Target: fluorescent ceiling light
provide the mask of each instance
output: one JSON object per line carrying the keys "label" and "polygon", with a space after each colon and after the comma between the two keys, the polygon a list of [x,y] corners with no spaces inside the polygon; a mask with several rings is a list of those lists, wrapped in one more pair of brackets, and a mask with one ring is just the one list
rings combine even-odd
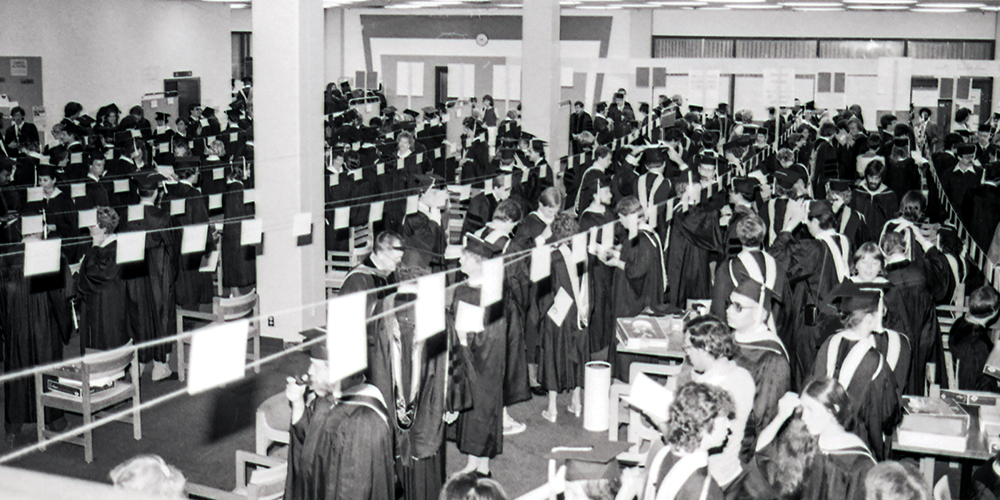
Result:
{"label": "fluorescent ceiling light", "polygon": [[680,0],[678,1],[662,1],[650,2],[650,5],[665,7],[693,7],[704,6],[708,4],[704,1],[688,1]]}
{"label": "fluorescent ceiling light", "polygon": [[747,4],[727,4],[726,6],[731,9],[740,10],[765,10],[782,9],[781,5],[763,4]]}
{"label": "fluorescent ceiling light", "polygon": [[981,10],[986,11],[994,11],[992,12],[1000,11],[1000,6],[983,6],[985,7],[980,7]]}
{"label": "fluorescent ceiling light", "polygon": [[624,8],[642,9],[643,8],[656,8],[656,6],[651,4],[645,3],[630,3],[626,4],[617,4],[619,7]]}
{"label": "fluorescent ceiling light", "polygon": [[938,9],[961,9],[982,8],[987,6],[983,3],[961,3],[957,2],[953,3],[947,2],[935,2],[931,3],[921,3],[915,7],[917,8]]}
{"label": "fluorescent ceiling light", "polygon": [[824,12],[842,11],[846,10],[842,7],[796,7],[792,10],[802,12]]}
{"label": "fluorescent ceiling light", "polygon": [[927,8],[918,7],[910,9],[912,12],[929,13],[957,13],[966,12],[966,9],[958,8]]}
{"label": "fluorescent ceiling light", "polygon": [[910,7],[905,6],[895,5],[849,5],[847,9],[854,10],[906,10]]}
{"label": "fluorescent ceiling light", "polygon": [[521,8],[522,6],[521,4],[507,3],[504,3],[500,4],[495,4],[496,7],[503,8]]}
{"label": "fluorescent ceiling light", "polygon": [[794,8],[798,7],[807,8],[819,8],[840,7],[843,5],[838,2],[782,2],[781,5],[785,7],[790,7]]}
{"label": "fluorescent ceiling light", "polygon": [[575,0],[562,0],[561,2],[560,0],[560,5],[565,6],[569,6],[578,5],[582,2]]}
{"label": "fluorescent ceiling light", "polygon": [[918,0],[843,0],[843,3],[848,4],[857,4],[880,5],[909,5],[916,4]]}

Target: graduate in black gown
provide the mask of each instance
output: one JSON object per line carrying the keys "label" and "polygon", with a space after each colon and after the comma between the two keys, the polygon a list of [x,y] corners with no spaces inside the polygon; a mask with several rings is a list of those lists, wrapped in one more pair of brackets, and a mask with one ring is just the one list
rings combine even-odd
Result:
{"label": "graduate in black gown", "polygon": [[[778,264],[788,270],[788,280],[792,290],[789,308],[793,333],[787,346],[792,359],[793,388],[802,386],[812,371],[813,362],[820,344],[832,332],[829,325],[835,321],[835,314],[822,307],[824,298],[849,275],[850,246],[846,237],[837,233],[831,205],[825,200],[810,202],[807,212],[798,207],[789,214],[788,221],[770,250]],[[813,239],[798,239],[790,232],[801,224],[805,224]]]}
{"label": "graduate in black gown", "polygon": [[[145,231],[145,259],[125,264],[122,271],[127,291],[126,305],[129,337],[137,344],[166,337],[176,333],[176,292],[175,283],[179,266],[181,236],[178,223],[168,212],[159,207],[161,192],[160,184],[164,178],[157,173],[145,173],[136,178],[139,185],[138,193],[143,210],[143,218],[126,222],[124,232]],[[139,350],[139,359],[144,368],[146,363],[153,362],[153,380],[159,380],[167,377],[172,373],[167,364],[167,355],[171,344],[161,344]]]}
{"label": "graduate in black gown", "polygon": [[576,261],[570,238],[580,230],[571,212],[560,212],[552,223],[552,239],[555,243],[551,253],[550,274],[546,291],[539,297],[538,310],[544,314],[540,321],[541,353],[539,364],[540,381],[543,388],[548,391],[548,408],[542,412],[543,418],[555,424],[558,413],[556,398],[559,392],[571,391],[571,401],[568,411],[579,418],[582,410],[581,390],[583,385],[584,367],[590,356],[588,327],[590,307],[589,286],[587,268],[583,261]]}
{"label": "graduate in black gown", "polygon": [[[169,213],[173,200],[184,200],[184,213],[175,215],[178,225],[189,226],[207,224],[209,219],[208,198],[196,186],[201,174],[197,168],[185,166],[176,170],[179,181],[169,186],[161,206]],[[183,309],[194,310],[200,305],[211,302],[213,294],[212,283],[212,273],[200,272],[202,258],[207,252],[208,248],[179,255],[179,268],[175,283],[177,305]],[[207,227],[203,230],[208,231]]]}
{"label": "graduate in black gown", "polygon": [[[0,260],[0,283],[2,295],[0,302],[0,333],[3,337],[5,372],[10,373],[62,360],[64,347],[72,332],[71,312],[68,300],[72,292],[72,281],[66,259],[61,257],[59,269],[34,276],[24,276],[25,260],[25,244],[10,245]],[[36,422],[35,387],[33,375],[14,379],[5,383],[5,420],[11,434],[17,434],[23,424]],[[42,232],[17,226],[18,237],[24,230],[23,242],[42,241]],[[62,416],[61,412],[47,412],[46,423],[51,423]]]}
{"label": "graduate in black gown", "polygon": [[486,141],[485,130],[474,117],[464,117],[463,124],[464,128],[463,141],[464,147],[459,165],[462,170],[461,179],[463,184],[470,183],[475,187],[482,187],[484,183],[484,177],[494,173],[490,162],[488,145]]}
{"label": "graduate in black gown", "polygon": [[857,248],[863,243],[871,239],[864,217],[858,212],[850,207],[853,196],[853,191],[850,183],[844,180],[835,179],[828,182],[827,187],[827,200],[831,203],[837,223],[837,232],[846,236],[851,243],[853,248]]}
{"label": "graduate in black gown", "polygon": [[580,177],[578,190],[574,205],[576,214],[581,214],[590,204],[588,200],[592,200],[597,189],[597,182],[602,179],[606,178],[612,163],[612,154],[610,149],[605,146],[599,146],[594,153],[594,163],[584,171]]}
{"label": "graduate in black gown", "polygon": [[[595,249],[588,257],[588,267],[591,303],[592,304],[588,328],[590,336],[589,340],[591,353],[602,353],[611,344],[615,331],[615,320],[611,294],[614,269],[603,262],[598,256],[600,250]],[[580,232],[589,231],[592,236],[596,232],[601,235],[610,234],[609,244],[614,245],[614,230],[617,219],[611,207],[612,198],[611,183],[609,177],[595,179],[593,189],[587,188],[592,193],[590,202],[583,201],[583,210],[579,217]],[[600,356],[606,358],[606,352]],[[581,184],[581,189],[587,186]]]}
{"label": "graduate in black gown", "polygon": [[896,378],[880,351],[878,338],[873,334],[881,328],[881,293],[847,281],[831,292],[831,301],[837,308],[844,329],[830,337],[821,346],[812,371],[813,377],[818,378],[828,377],[836,379],[850,396],[852,412],[856,420],[854,432],[871,450],[874,457],[883,461],[888,457],[890,442],[888,438],[902,419],[901,389],[897,385]]}
{"label": "graduate in black gown", "polygon": [[896,137],[891,144],[891,155],[886,157],[886,169],[884,177],[884,184],[901,198],[909,191],[921,189],[921,179],[920,166],[912,156],[909,146],[909,139],[905,137]]}
{"label": "graduate in black gown", "polygon": [[255,203],[246,201],[245,197],[246,189],[242,179],[242,173],[240,167],[230,165],[227,169],[227,178],[226,189],[223,195],[223,218],[225,222],[222,231],[221,249],[222,281],[223,288],[238,289],[256,286],[256,258],[257,247],[253,245],[245,245],[241,244],[242,232],[242,221],[253,219],[255,212]]}
{"label": "graduate in black gown", "polygon": [[[53,238],[71,239],[78,236],[79,232],[76,206],[68,193],[55,186],[59,176],[55,169],[49,166],[42,165],[38,169],[38,183],[42,190],[42,199],[34,201],[28,201],[25,207],[26,211],[42,214],[46,225],[48,237]],[[62,248],[63,255],[72,263],[79,261],[79,246],[66,244]]]}
{"label": "graduate in black gown", "polygon": [[416,321],[413,303],[418,291],[413,280],[428,274],[429,270],[419,267],[405,267],[398,270],[402,283],[398,292],[389,295],[379,304],[375,312],[396,311],[379,319],[374,340],[377,355],[368,359],[371,384],[378,387],[391,410],[390,415],[395,436],[395,466],[396,476],[403,489],[403,498],[407,500],[433,500],[437,498],[445,479],[446,471],[445,425],[444,421],[447,353],[447,336],[442,333],[426,339],[416,339]]}
{"label": "graduate in black gown", "polygon": [[717,175],[714,160],[709,159],[698,166],[698,178],[688,182],[677,182],[677,188],[681,198],[679,208],[675,208],[666,239],[666,259],[668,288],[666,302],[682,309],[687,309],[687,300],[702,300],[711,298],[711,272],[709,264],[720,253],[725,251],[722,231],[719,222],[721,205],[726,202],[723,192],[709,197],[709,189],[716,181]]}
{"label": "graduate in black gown", "polygon": [[865,480],[868,471],[877,465],[871,451],[858,436],[850,432],[853,417],[851,398],[837,380],[825,377],[811,381],[800,394],[788,393],[779,401],[778,414],[761,434],[757,447],[757,453],[748,466],[749,472],[743,480],[740,498],[764,499],[785,498],[797,498],[821,500],[862,500],[866,499]]}
{"label": "graduate in black gown", "polygon": [[[503,452],[503,381],[506,362],[506,323],[500,303],[481,304],[481,295],[487,279],[502,279],[502,276],[484,276],[483,262],[496,256],[496,248],[472,234],[466,240],[459,266],[467,278],[450,295],[446,312],[449,334],[453,332],[458,344],[452,370],[461,371],[466,379],[466,394],[450,394],[448,420],[454,422],[451,431],[459,451],[469,457],[463,472],[477,471],[485,475],[490,474],[490,460]],[[471,397],[471,405],[457,404],[457,400],[466,400]],[[461,407],[457,415],[453,412]]]}
{"label": "graduate in black gown", "polygon": [[984,368],[996,342],[998,313],[1000,309],[1000,297],[991,286],[983,286],[973,291],[969,298],[969,312],[958,319],[951,328],[949,342],[953,356],[958,366],[957,376],[959,388],[963,390],[984,391],[1000,393],[1000,381],[985,372]]}
{"label": "graduate in black gown", "polygon": [[79,323],[82,340],[87,348],[110,350],[126,344],[129,340],[126,324],[126,310],[122,307],[126,302],[126,290],[122,275],[121,268],[117,262],[117,238],[114,233],[119,224],[119,218],[116,211],[107,207],[97,207],[96,224],[88,228],[94,243],[83,258],[76,280],[76,296],[81,314]]}
{"label": "graduate in black gown", "polygon": [[997,183],[1000,179],[1000,163],[985,164],[983,180],[980,184],[969,189],[965,197],[955,208],[959,211],[959,216],[974,242],[984,249],[988,249],[992,241],[993,234],[1000,221],[1000,188]]}
{"label": "graduate in black gown", "polygon": [[923,258],[923,262],[912,261],[905,253],[904,239],[900,233],[893,232],[885,235],[881,242],[881,248],[886,257],[886,277],[900,297],[903,310],[895,312],[903,317],[903,322],[909,330],[905,332],[910,339],[911,359],[908,381],[902,389],[904,394],[923,394],[926,380],[927,363],[935,363],[938,373],[935,374],[935,380],[943,380],[944,352],[934,298],[931,292],[935,289],[936,274],[928,274],[928,270],[947,269],[943,255],[919,234],[914,246],[921,245],[926,249]]}
{"label": "graduate in black gown", "polygon": [[408,250],[417,256],[422,266],[430,268],[433,273],[444,269],[444,256],[448,243],[446,229],[448,222],[445,217],[444,209],[449,197],[443,178],[432,174],[415,176],[415,181],[421,192],[416,211],[405,216],[400,233]]}
{"label": "graduate in black gown", "polygon": [[285,393],[291,404],[290,442],[284,498],[290,500],[382,500],[395,497],[393,462],[393,432],[384,398],[375,386],[366,383],[359,374],[337,382],[329,382],[329,357],[324,340],[310,348],[310,365],[306,384],[299,384],[294,377],[288,377]]}
{"label": "graduate in black gown", "polygon": [[881,160],[877,159],[869,162],[865,168],[865,178],[859,181],[851,198],[850,204],[851,208],[862,216],[867,227],[866,237],[869,241],[880,235],[886,222],[896,216],[899,206],[899,197],[882,182],[885,166]]}
{"label": "graduate in black gown", "polygon": [[[349,251],[351,228],[358,228],[368,225],[370,217],[370,207],[374,199],[373,177],[376,169],[361,167],[361,159],[357,152],[338,148],[329,152],[328,163],[325,170],[326,186],[325,192],[326,246],[327,251]],[[349,207],[347,227],[337,228],[335,223],[337,208]]]}
{"label": "graduate in black gown", "polygon": [[[624,234],[621,245],[611,249],[602,249],[599,256],[606,265],[614,268],[612,282],[612,308],[615,319],[633,317],[645,310],[663,304],[664,294],[666,286],[666,271],[663,245],[658,235],[648,223],[641,205],[635,196],[630,196],[619,202],[615,209],[620,221],[627,231],[636,230],[634,235]],[[628,380],[628,367],[616,359],[617,355],[616,340],[612,340],[609,358],[614,368],[614,376],[620,380]]]}
{"label": "graduate in black gown", "polygon": [[733,329],[734,339],[740,350],[734,359],[737,365],[747,370],[754,380],[755,392],[752,408],[747,419],[740,450],[740,456],[745,459],[752,456],[756,448],[756,437],[774,418],[778,410],[778,401],[790,389],[791,379],[789,357],[784,345],[775,332],[768,326],[771,291],[765,285],[750,278],[744,278],[732,291],[726,313],[727,324]]}

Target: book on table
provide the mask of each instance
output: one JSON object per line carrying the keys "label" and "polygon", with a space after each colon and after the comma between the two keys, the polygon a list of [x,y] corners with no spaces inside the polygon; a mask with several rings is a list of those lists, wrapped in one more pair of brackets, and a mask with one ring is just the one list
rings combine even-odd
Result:
{"label": "book on table", "polygon": [[682,342],[683,320],[676,316],[666,316],[660,317],[640,315],[635,317],[618,318],[616,328],[616,335],[620,344],[627,348],[636,349],[667,349],[682,350]]}
{"label": "book on table", "polygon": [[899,445],[912,446],[958,452],[966,451],[967,446],[970,421],[970,415],[956,402],[948,399],[912,396],[904,396],[904,418],[897,430]]}

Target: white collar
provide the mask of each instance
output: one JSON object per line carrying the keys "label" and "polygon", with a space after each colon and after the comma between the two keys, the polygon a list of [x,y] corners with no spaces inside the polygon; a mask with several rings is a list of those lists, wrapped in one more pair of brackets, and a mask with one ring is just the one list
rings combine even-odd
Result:
{"label": "white collar", "polygon": [[110,234],[99,246],[103,248],[108,246],[111,243],[117,241],[117,235],[115,234]]}
{"label": "white collar", "polygon": [[60,189],[57,187],[55,187],[50,195],[46,195],[43,190],[43,198],[47,200],[52,199],[56,197],[62,193]]}
{"label": "white collar", "polygon": [[844,431],[831,434],[820,434],[818,442],[820,448],[826,453],[841,451],[851,448],[863,448],[870,456],[870,452],[862,440],[854,434]]}
{"label": "white collar", "polygon": [[739,343],[749,343],[766,340],[771,340],[781,342],[777,335],[767,327],[767,325],[762,323],[758,325],[752,330],[748,332],[744,332],[734,331],[734,339]]}
{"label": "white collar", "polygon": [[193,184],[186,179],[181,179],[177,181],[178,183],[185,184],[191,187],[194,187]]}
{"label": "white collar", "polygon": [[96,181],[100,181],[100,178],[96,177],[95,177],[93,173],[88,173],[88,178],[92,179]]}
{"label": "white collar", "polygon": [[970,164],[968,168],[962,168],[962,167],[961,163],[959,163],[954,167],[953,172],[962,173],[970,173],[975,171],[975,166],[974,164]]}

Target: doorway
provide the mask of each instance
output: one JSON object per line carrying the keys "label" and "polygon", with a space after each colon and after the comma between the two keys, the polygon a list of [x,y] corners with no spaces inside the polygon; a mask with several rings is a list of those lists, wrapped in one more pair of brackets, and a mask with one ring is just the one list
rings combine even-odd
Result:
{"label": "doorway", "polygon": [[167,96],[176,96],[177,98],[179,119],[187,120],[189,115],[189,105],[192,103],[200,103],[200,77],[195,77],[191,78],[164,79],[164,91]]}
{"label": "doorway", "polygon": [[435,66],[435,105],[439,103],[444,103],[447,101],[448,91],[448,66]]}

